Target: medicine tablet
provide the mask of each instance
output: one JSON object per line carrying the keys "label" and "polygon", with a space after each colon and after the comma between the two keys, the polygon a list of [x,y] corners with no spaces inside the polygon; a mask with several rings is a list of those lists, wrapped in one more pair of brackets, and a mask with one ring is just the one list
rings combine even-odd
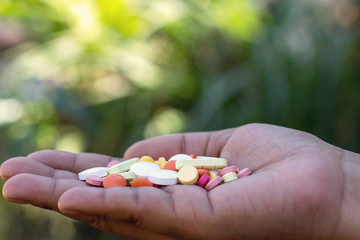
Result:
{"label": "medicine tablet", "polygon": [[222,178],[225,184],[226,183],[239,179],[238,178],[235,172],[229,172],[222,176]]}
{"label": "medicine tablet", "polygon": [[150,162],[154,163],[155,162],[153,158],[149,156],[144,156],[142,157],[137,161],[142,162],[143,161]]}
{"label": "medicine tablet", "polygon": [[173,156],[167,161],[182,160],[193,160],[193,159],[190,155],[184,154],[177,154]]}
{"label": "medicine tablet", "polygon": [[162,169],[167,170],[178,171],[178,169],[176,169],[176,160],[171,160],[173,161],[168,160],[170,161],[166,162]]}
{"label": "medicine tablet", "polygon": [[121,163],[121,161],[117,160],[113,160],[111,161],[107,164],[107,168],[109,168],[119,163]]}
{"label": "medicine tablet", "polygon": [[104,188],[120,187],[124,187],[126,186],[126,182],[125,178],[120,175],[116,174],[111,174],[104,178],[103,183]]}
{"label": "medicine tablet", "polygon": [[240,178],[247,176],[251,174],[251,170],[249,168],[245,168],[238,171],[240,172],[237,173],[237,177]]}
{"label": "medicine tablet", "polygon": [[129,171],[131,165],[137,162],[138,162],[139,158],[132,158],[119,163],[115,165],[114,165],[108,169],[108,173],[111,174],[116,174],[124,172]]}
{"label": "medicine tablet", "polygon": [[180,169],[185,166],[193,166],[197,168],[201,168],[209,170],[214,170],[221,169],[227,166],[227,160],[222,158],[205,158],[203,157],[199,159],[185,160],[177,160],[176,163],[176,168],[179,169]]}
{"label": "medicine tablet", "polygon": [[93,186],[97,186],[101,187],[103,182],[103,178],[95,175],[88,175],[86,178],[86,183],[87,183]]}
{"label": "medicine tablet", "polygon": [[199,175],[199,179],[202,175],[206,174],[210,176],[210,172],[208,170],[204,169],[197,169]]}
{"label": "medicine tablet", "polygon": [[222,176],[226,174],[226,173],[233,172],[237,173],[238,172],[238,168],[235,166],[228,166],[230,167],[226,167],[220,170],[219,171],[219,175]]}
{"label": "medicine tablet", "polygon": [[130,168],[130,171],[136,173],[134,174],[138,177],[142,177],[147,178],[151,172],[153,172],[160,171],[161,169],[157,164],[149,162],[137,162],[133,164],[132,164]]}
{"label": "medicine tablet", "polygon": [[[178,177],[181,184],[187,185],[191,185],[196,183],[197,181],[199,176],[196,168],[192,166],[185,166],[181,168],[178,173]],[[178,159],[177,161],[179,161]]]}
{"label": "medicine tablet", "polygon": [[78,174],[79,180],[86,180],[86,177],[90,175],[95,175],[101,177],[107,176],[108,174],[108,168],[106,167],[96,167],[88,169],[87,169],[79,173]]}
{"label": "medicine tablet", "polygon": [[219,175],[217,171],[210,171],[210,180],[214,178]]}
{"label": "medicine tablet", "polygon": [[210,176],[206,174],[203,174],[199,179],[197,184],[202,187],[204,187],[210,180]]}
{"label": "medicine tablet", "polygon": [[124,173],[120,173],[118,174],[124,177],[126,181],[131,181],[135,179],[136,177],[135,173],[133,172],[122,172]]}
{"label": "medicine tablet", "polygon": [[170,170],[159,170],[161,171],[151,172],[149,175],[148,180],[154,184],[159,185],[174,185],[178,183],[178,172]]}
{"label": "medicine tablet", "polygon": [[133,180],[131,184],[131,187],[153,187],[153,185],[148,179],[144,178],[137,178]]}
{"label": "medicine tablet", "polygon": [[165,158],[164,157],[160,157],[158,160],[161,166],[162,163],[166,163],[167,162]]}
{"label": "medicine tablet", "polygon": [[209,191],[222,183],[223,179],[221,178],[223,177],[217,176],[211,180],[206,184],[205,189]]}

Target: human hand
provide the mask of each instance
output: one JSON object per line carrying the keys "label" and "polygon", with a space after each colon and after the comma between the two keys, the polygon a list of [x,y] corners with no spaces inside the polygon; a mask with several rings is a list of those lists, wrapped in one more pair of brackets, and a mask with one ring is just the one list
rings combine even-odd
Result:
{"label": "human hand", "polygon": [[148,187],[138,188],[117,187],[108,189],[91,187],[77,179],[77,173],[85,169],[98,166],[104,166],[114,158],[90,153],[75,154],[49,150],[33,153],[28,156],[10,159],[1,166],[1,177],[7,180],[3,188],[3,195],[7,200],[18,203],[27,203],[36,206],[57,211],[66,216],[88,223],[97,228],[121,236],[134,239],[286,239],[305,239],[309,238],[328,239],[358,239],[360,235],[356,226],[359,221],[358,198],[359,188],[356,183],[358,169],[352,166],[357,166],[358,155],[330,145],[307,133],[280,127],[262,124],[250,124],[237,128],[214,132],[180,134],[155,138],[136,143],[127,150],[124,157],[129,158],[149,155],[155,158],[163,156],[167,158],[179,153],[221,157],[228,159],[228,165],[235,165],[241,168],[249,167],[254,173],[245,178],[221,185],[208,192],[199,186],[177,185],[164,187],[160,189]]}

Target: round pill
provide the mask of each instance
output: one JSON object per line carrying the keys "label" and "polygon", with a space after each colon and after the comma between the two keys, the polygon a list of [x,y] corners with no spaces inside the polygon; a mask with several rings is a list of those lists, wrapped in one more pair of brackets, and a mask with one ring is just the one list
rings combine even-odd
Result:
{"label": "round pill", "polygon": [[93,186],[102,186],[103,182],[103,178],[99,176],[93,175],[88,175],[86,178],[86,183],[87,183]]}
{"label": "round pill", "polygon": [[226,173],[233,172],[238,172],[238,168],[235,166],[228,166],[230,167],[226,167],[220,170],[219,171],[219,175],[222,176],[226,174]]}
{"label": "round pill", "polygon": [[176,161],[174,160],[170,161],[169,161],[165,163],[162,169],[167,170],[178,171],[178,169],[176,169]]}
{"label": "round pill", "polygon": [[181,183],[185,185],[191,185],[196,183],[198,179],[199,176],[196,168],[192,166],[185,166],[181,168],[178,173],[178,177],[180,182]]}
{"label": "round pill", "polygon": [[142,177],[147,178],[151,172],[160,171],[161,169],[157,164],[149,162],[137,162],[133,164],[132,164],[130,168],[130,171],[136,173],[134,174],[138,177]]}
{"label": "round pill", "polygon": [[210,176],[206,174],[203,174],[199,179],[197,184],[202,187],[204,187],[210,180]]}
{"label": "round pill", "polygon": [[111,161],[107,164],[107,168],[109,168],[119,163],[120,163],[122,162],[117,160],[113,160]]}
{"label": "round pill", "polygon": [[131,184],[131,187],[153,187],[153,185],[148,179],[144,178],[137,178],[133,180]]}
{"label": "round pill", "polygon": [[222,178],[225,184],[226,183],[239,179],[238,178],[235,172],[230,172],[226,173],[226,174],[222,176]]}
{"label": "round pill", "polygon": [[103,183],[104,188],[121,187],[125,187],[126,185],[126,181],[124,177],[120,175],[116,174],[111,174],[104,178]]}
{"label": "round pill", "polygon": [[96,167],[88,169],[87,169],[79,173],[78,174],[79,180],[86,180],[86,177],[89,175],[95,175],[101,177],[107,176],[108,174],[108,168],[106,167]]}
{"label": "round pill", "polygon": [[109,174],[116,174],[128,171],[129,170],[131,165],[137,162],[138,162],[139,158],[131,158],[133,159],[129,159],[114,165],[109,168],[108,171]]}
{"label": "round pill", "polygon": [[210,172],[208,170],[204,169],[197,169],[199,175],[199,179],[202,175],[206,174],[210,176]]}
{"label": "round pill", "polygon": [[159,185],[174,185],[178,183],[178,172],[170,170],[159,170],[161,171],[151,172],[149,175],[148,180],[154,184]]}
{"label": "round pill", "polygon": [[190,156],[186,154],[177,154],[173,156],[167,161],[182,160],[192,160],[194,159]]}
{"label": "round pill", "polygon": [[251,170],[249,168],[245,168],[238,171],[240,172],[237,173],[237,177],[240,178],[247,176],[251,174]]}
{"label": "round pill", "polygon": [[223,179],[222,181],[222,177],[218,176],[217,176],[211,180],[206,184],[205,189],[209,191],[222,183]]}
{"label": "round pill", "polygon": [[150,162],[154,163],[155,162],[153,158],[149,156],[144,156],[142,157],[137,161],[141,162],[145,161],[146,162]]}

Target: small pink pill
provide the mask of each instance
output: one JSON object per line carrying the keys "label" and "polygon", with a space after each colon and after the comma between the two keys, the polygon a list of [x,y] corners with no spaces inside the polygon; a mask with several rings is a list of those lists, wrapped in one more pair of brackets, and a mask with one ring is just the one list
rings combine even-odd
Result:
{"label": "small pink pill", "polygon": [[247,176],[251,174],[251,170],[248,168],[243,168],[245,169],[241,169],[237,174],[237,177],[240,178]]}
{"label": "small pink pill", "polygon": [[206,174],[203,174],[198,181],[197,185],[201,186],[202,187],[203,187],[209,182],[210,178],[210,176]]}
{"label": "small pink pill", "polygon": [[222,178],[219,176],[216,177],[211,180],[206,184],[205,189],[209,191],[222,183]]}
{"label": "small pink pill", "polygon": [[107,165],[107,168],[109,168],[121,162],[122,161],[115,160],[110,161]]}
{"label": "small pink pill", "polygon": [[222,169],[219,171],[219,175],[222,176],[230,172],[238,172],[238,168],[235,166],[228,166],[230,167],[226,167]]}
{"label": "small pink pill", "polygon": [[93,186],[102,186],[103,182],[103,178],[100,177],[95,175],[90,175],[86,177],[86,183],[87,183]]}

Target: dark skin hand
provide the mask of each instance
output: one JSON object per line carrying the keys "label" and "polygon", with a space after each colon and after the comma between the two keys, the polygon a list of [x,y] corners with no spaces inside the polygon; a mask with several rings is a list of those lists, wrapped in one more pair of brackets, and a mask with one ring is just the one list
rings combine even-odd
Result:
{"label": "dark skin hand", "polygon": [[92,187],[77,179],[77,173],[90,167],[103,166],[115,158],[96,154],[87,153],[75,154],[50,150],[36,152],[26,157],[12,158],[3,163],[0,169],[2,178],[6,180],[3,190],[4,197],[11,202],[31,204],[42,208],[51,209],[71,218],[86,222],[99,229],[124,237],[134,239],[308,239],[359,239],[360,235],[358,225],[360,221],[359,205],[359,155],[328,144],[314,136],[303,132],[265,124],[250,124],[237,128],[211,132],[178,134],[150,139],[136,143],[125,152],[125,159],[147,155],[157,158],[163,156],[167,158],[179,153],[221,157],[228,159],[228,165],[235,165],[241,168],[249,167],[254,173],[250,176],[219,186],[208,192],[199,186],[177,185],[159,188],[147,187],[138,188],[120,187],[107,189]]}

